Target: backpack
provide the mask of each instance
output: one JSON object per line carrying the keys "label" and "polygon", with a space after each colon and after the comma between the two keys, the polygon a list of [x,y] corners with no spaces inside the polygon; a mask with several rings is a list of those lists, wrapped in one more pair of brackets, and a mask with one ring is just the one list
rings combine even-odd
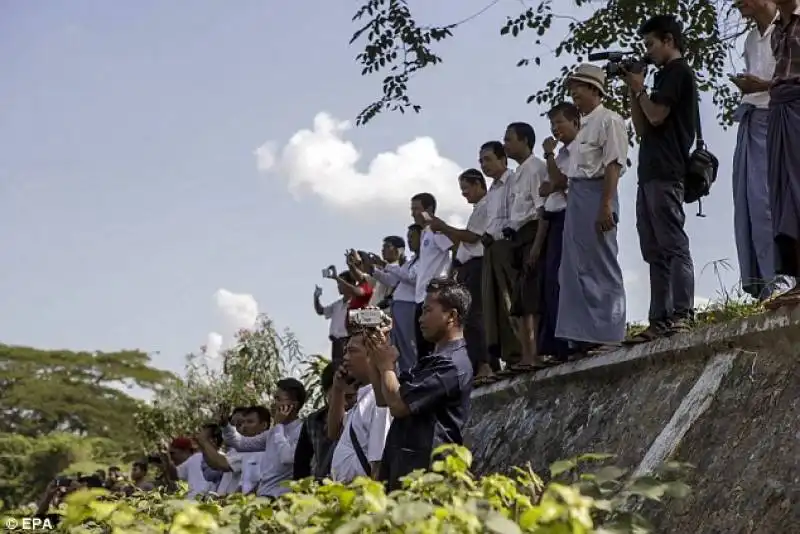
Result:
{"label": "backpack", "polygon": [[690,154],[688,166],[684,180],[684,201],[687,205],[698,201],[697,217],[705,217],[702,208],[702,198],[708,196],[711,188],[716,180],[719,168],[719,159],[708,150],[703,139],[700,112],[700,105],[699,92],[695,85],[696,105],[696,146],[694,151]]}

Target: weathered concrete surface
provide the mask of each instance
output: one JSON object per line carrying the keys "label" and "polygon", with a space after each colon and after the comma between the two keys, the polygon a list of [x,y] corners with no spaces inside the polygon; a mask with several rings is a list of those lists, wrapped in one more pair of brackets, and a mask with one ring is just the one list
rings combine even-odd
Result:
{"label": "weathered concrete surface", "polygon": [[475,458],[475,472],[508,471],[511,466],[531,463],[535,470],[544,474],[552,462],[592,451],[617,454],[617,465],[644,473],[670,458],[697,466],[693,478],[687,481],[694,489],[691,498],[671,504],[655,517],[659,532],[711,534],[761,533],[776,534],[800,532],[800,313],[800,307],[747,318],[542,371],[533,376],[516,377],[475,391],[467,439]]}

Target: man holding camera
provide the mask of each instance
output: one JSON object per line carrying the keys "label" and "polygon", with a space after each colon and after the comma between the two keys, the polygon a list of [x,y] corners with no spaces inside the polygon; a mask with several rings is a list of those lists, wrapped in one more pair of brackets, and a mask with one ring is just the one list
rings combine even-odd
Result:
{"label": "man holding camera", "polygon": [[397,376],[395,364],[399,352],[387,342],[386,332],[378,332],[369,338],[370,378],[378,406],[387,406],[393,419],[387,438],[381,465],[380,479],[387,482],[390,490],[400,488],[400,478],[416,470],[430,467],[432,451],[441,444],[463,444],[463,429],[469,417],[473,372],[463,334],[463,326],[469,311],[470,295],[466,287],[451,279],[439,279],[431,282],[428,287],[420,323],[423,334],[435,349],[421,358],[411,370]]}
{"label": "man holding camera", "polygon": [[645,68],[623,71],[630,98],[632,119],[636,133],[640,136],[636,222],[643,259],[649,264],[651,293],[649,315],[649,327],[642,333],[629,339],[628,343],[641,343],[688,329],[693,318],[694,298],[694,273],[688,237],[684,229],[684,183],[689,165],[691,148],[696,135],[699,104],[694,72],[682,55],[684,47],[681,24],[672,15],[657,15],[646,21],[638,31],[646,47],[648,59],[658,67],[650,95],[644,87]]}

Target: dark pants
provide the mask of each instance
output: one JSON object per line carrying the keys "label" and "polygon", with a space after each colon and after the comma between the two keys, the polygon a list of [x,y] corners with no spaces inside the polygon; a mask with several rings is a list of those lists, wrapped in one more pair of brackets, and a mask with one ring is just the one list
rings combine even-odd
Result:
{"label": "dark pants", "polygon": [[684,229],[685,217],[683,206],[684,191],[682,183],[663,180],[651,180],[639,183],[637,192],[636,211],[636,224],[643,259],[649,265],[651,293],[649,315],[650,322],[662,322],[672,317],[683,318],[691,318],[693,313],[694,287],[694,273],[688,237]]}
{"label": "dark pants", "polygon": [[419,321],[420,317],[421,317],[423,304],[419,302],[416,306],[416,310],[414,322],[415,324],[415,334],[417,349],[417,354],[418,360],[431,354],[435,348],[435,344],[425,339],[422,333]]}
{"label": "dark pants", "polygon": [[565,340],[556,338],[555,333],[559,310],[559,296],[560,292],[559,275],[563,245],[563,234],[565,218],[565,211],[546,212],[544,219],[548,223],[546,239],[543,252],[540,257],[540,264],[537,268],[541,274],[541,292],[542,306],[537,339],[539,353],[543,355],[549,355],[559,359],[565,359],[569,354],[569,343]]}
{"label": "dark pants", "polygon": [[456,279],[467,288],[471,297],[471,302],[464,326],[464,335],[468,355],[473,365],[473,369],[477,370],[481,364],[489,364],[489,357],[487,348],[483,323],[482,283],[483,257],[469,259],[466,263],[456,266]]}
{"label": "dark pants", "polygon": [[336,338],[330,335],[331,347],[331,360],[335,368],[337,367],[342,363],[344,356],[347,342],[349,338]]}

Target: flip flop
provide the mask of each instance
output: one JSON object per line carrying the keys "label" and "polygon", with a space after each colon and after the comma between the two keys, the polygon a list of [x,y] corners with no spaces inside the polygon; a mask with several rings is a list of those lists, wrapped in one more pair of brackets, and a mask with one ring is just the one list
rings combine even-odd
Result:
{"label": "flip flop", "polygon": [[764,308],[768,310],[775,310],[784,307],[797,305],[800,301],[800,290],[792,289],[792,290],[772,298],[764,302]]}
{"label": "flip flop", "polygon": [[499,379],[496,374],[489,376],[483,375],[485,376],[480,376],[474,377],[473,382],[473,387],[479,387],[491,384],[495,382]]}
{"label": "flip flop", "polygon": [[663,333],[655,331],[654,329],[648,328],[647,329],[637,334],[630,337],[623,341],[623,345],[629,346],[647,343],[655,340],[661,337],[663,337]]}

